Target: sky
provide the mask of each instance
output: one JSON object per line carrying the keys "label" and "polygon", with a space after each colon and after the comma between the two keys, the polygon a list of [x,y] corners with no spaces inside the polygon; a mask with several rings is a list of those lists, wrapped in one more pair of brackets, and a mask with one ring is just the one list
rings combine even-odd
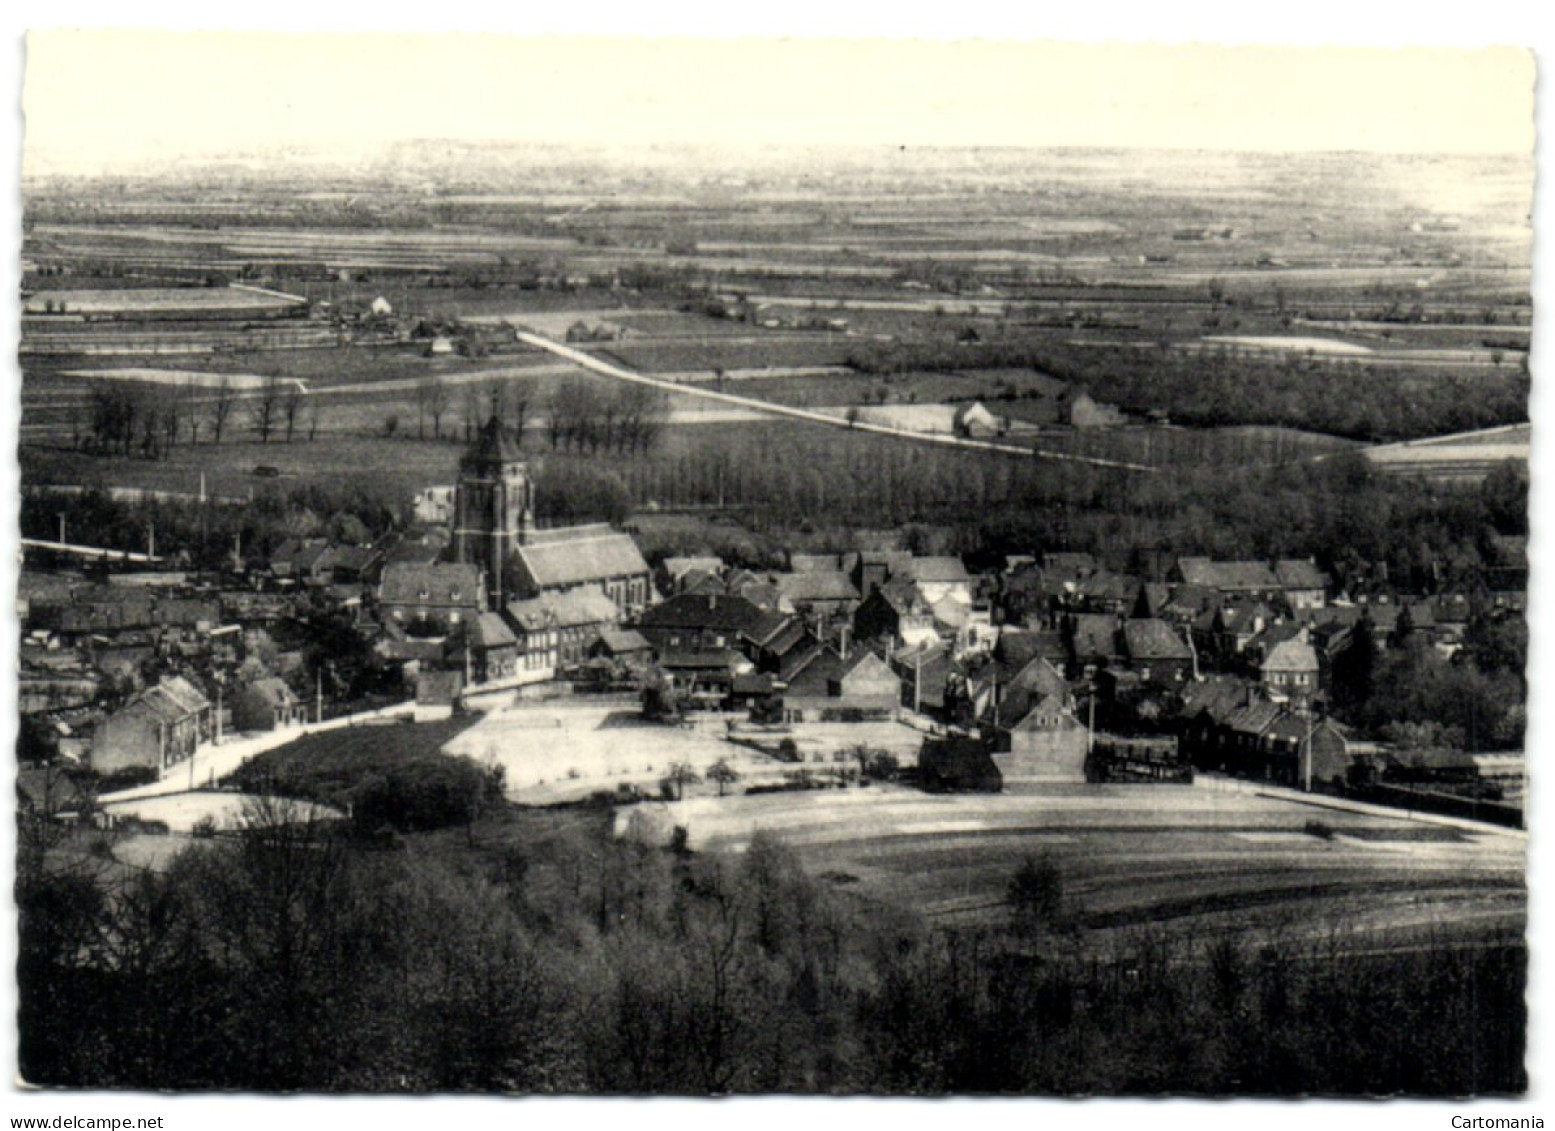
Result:
{"label": "sky", "polygon": [[789,39],[669,40],[446,34],[117,31],[98,29],[32,31],[27,37],[24,102],[27,157],[84,168],[109,167],[127,159],[243,151],[280,144],[366,148],[405,138],[524,141],[1157,147],[1289,151],[1332,149],[1396,152],[1528,153],[1533,145],[1533,55],[1518,48],[1238,47],[1191,44]]}

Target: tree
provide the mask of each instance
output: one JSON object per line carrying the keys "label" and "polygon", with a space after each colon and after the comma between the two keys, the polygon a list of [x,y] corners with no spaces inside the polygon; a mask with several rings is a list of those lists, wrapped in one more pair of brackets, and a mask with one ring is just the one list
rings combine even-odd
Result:
{"label": "tree", "polygon": [[433,379],[427,391],[427,407],[432,419],[435,439],[441,439],[441,420],[448,410],[452,394],[448,385],[442,381]]}
{"label": "tree", "polygon": [[236,400],[237,392],[230,378],[224,376],[217,385],[210,402],[210,414],[213,442],[217,444],[221,443]]}
{"label": "tree", "polygon": [[720,758],[707,771],[707,779],[717,784],[720,798],[725,796],[727,787],[738,781],[740,776],[729,763],[726,758]]}
{"label": "tree", "polygon": [[265,379],[252,403],[250,410],[252,426],[258,435],[261,443],[267,443],[275,429],[283,395],[282,386],[279,378],[272,376]]}
{"label": "tree", "polygon": [[672,764],[667,775],[667,779],[674,787],[676,795],[676,800],[683,800],[686,786],[700,782],[701,777],[689,762],[682,761]]}
{"label": "tree", "polygon": [[285,439],[288,444],[292,442],[296,425],[305,399],[305,390],[301,383],[294,380],[287,386],[282,405],[285,428]]}
{"label": "tree", "polygon": [[1015,926],[1024,933],[1056,926],[1062,917],[1064,910],[1064,883],[1060,868],[1055,858],[1047,851],[1039,856],[1027,855],[1007,886],[1006,903],[1010,907]]}

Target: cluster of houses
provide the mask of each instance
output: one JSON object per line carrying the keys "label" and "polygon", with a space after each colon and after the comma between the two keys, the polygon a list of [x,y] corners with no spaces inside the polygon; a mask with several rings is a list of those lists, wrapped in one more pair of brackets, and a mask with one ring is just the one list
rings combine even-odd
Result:
{"label": "cluster of houses", "polygon": [[[1521,614],[1527,567],[1509,541],[1503,569],[1429,597],[1399,597],[1381,583],[1341,587],[1311,560],[1221,561],[1186,556],[1149,579],[1114,571],[1088,554],[1057,552],[1008,558],[998,569],[972,573],[961,558],[884,548],[841,553],[789,553],[783,569],[747,569],[710,555],[665,557],[651,567],[632,536],[603,523],[544,529],[535,522],[534,484],[513,436],[493,417],[463,456],[457,486],[435,495],[437,520],[366,546],[312,538],[287,539],[246,576],[207,581],[167,573],[113,576],[102,582],[24,570],[21,705],[63,753],[109,775],[137,768],[167,774],[201,743],[228,733],[296,726],[324,712],[323,662],[303,655],[318,623],[351,634],[362,656],[434,715],[482,693],[557,683],[641,690],[662,710],[730,712],[776,726],[914,717],[941,736],[924,776],[946,788],[985,788],[990,781],[1178,780],[1193,765],[1298,785],[1344,781],[1358,759],[1375,755],[1326,712],[1336,663],[1364,627],[1376,647],[1461,648],[1472,616]],[[339,707],[341,679],[330,679],[331,709]]]}

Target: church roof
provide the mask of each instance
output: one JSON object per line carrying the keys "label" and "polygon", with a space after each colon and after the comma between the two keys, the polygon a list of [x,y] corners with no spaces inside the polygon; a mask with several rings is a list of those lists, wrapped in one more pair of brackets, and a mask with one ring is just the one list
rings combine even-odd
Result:
{"label": "church roof", "polygon": [[476,464],[519,462],[524,457],[518,445],[498,416],[494,414],[482,428],[463,459],[465,463]]}
{"label": "church roof", "polygon": [[517,554],[536,587],[542,589],[575,585],[646,574],[649,570],[636,544],[629,535],[606,530],[603,534],[590,527],[580,528],[578,537],[536,540],[531,544],[518,547]]}

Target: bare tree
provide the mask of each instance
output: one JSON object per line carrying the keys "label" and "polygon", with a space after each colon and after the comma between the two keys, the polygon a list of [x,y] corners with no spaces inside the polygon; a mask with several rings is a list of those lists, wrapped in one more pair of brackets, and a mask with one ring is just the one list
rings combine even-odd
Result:
{"label": "bare tree", "polygon": [[441,420],[448,410],[451,398],[451,392],[449,386],[441,380],[432,379],[427,390],[427,406],[432,418],[435,439],[441,439]]}
{"label": "bare tree", "polygon": [[287,444],[292,442],[295,428],[305,400],[305,390],[301,383],[294,380],[288,386],[283,398],[281,408],[285,425],[285,437]]}
{"label": "bare tree", "polygon": [[219,445],[231,417],[237,394],[230,378],[223,377],[216,388],[210,404],[211,421],[213,441]]}
{"label": "bare tree", "polygon": [[252,424],[262,443],[267,443],[277,423],[277,414],[281,406],[282,390],[280,379],[272,376],[266,378],[254,400],[251,410]]}
{"label": "bare tree", "polygon": [[183,390],[183,395],[187,408],[185,416],[189,430],[189,442],[191,446],[198,443],[200,430],[202,422],[202,417],[199,407],[201,386],[192,379],[185,383]]}
{"label": "bare tree", "polygon": [[319,427],[321,415],[321,405],[318,396],[312,394],[306,398],[304,409],[309,442],[314,441]]}

